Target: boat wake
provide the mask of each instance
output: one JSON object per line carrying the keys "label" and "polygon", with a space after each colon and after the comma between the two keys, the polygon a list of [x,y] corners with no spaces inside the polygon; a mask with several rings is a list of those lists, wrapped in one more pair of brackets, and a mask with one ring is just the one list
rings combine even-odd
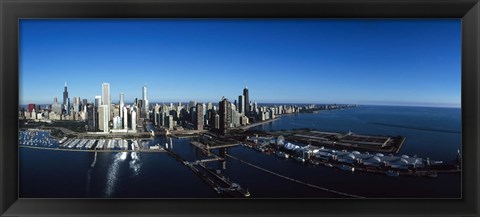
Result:
{"label": "boat wake", "polygon": [[121,162],[125,161],[127,157],[127,153],[125,152],[120,152],[122,153],[117,153],[114,157],[114,161],[108,170],[107,175],[107,182],[106,191],[105,193],[106,197],[111,197],[112,193],[113,195],[115,185],[117,181],[118,173],[120,165]]}
{"label": "boat wake", "polygon": [[425,127],[421,127],[404,125],[400,125],[384,123],[377,123],[371,122],[373,123],[369,123],[369,124],[385,126],[392,127],[408,129],[419,130],[435,132],[451,133],[460,134],[462,133],[459,131],[444,129],[433,128]]}
{"label": "boat wake", "polygon": [[91,165],[91,169],[92,168],[95,166],[97,159],[97,152],[95,152],[94,160]]}
{"label": "boat wake", "polygon": [[132,152],[131,155],[131,159],[132,159],[129,163],[130,167],[133,171],[135,176],[137,176],[139,174],[142,164],[141,164],[139,155],[135,152]]}

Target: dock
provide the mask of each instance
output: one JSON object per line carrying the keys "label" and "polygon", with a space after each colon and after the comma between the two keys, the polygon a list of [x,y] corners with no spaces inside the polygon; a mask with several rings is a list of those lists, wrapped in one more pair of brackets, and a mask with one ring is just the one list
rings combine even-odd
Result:
{"label": "dock", "polygon": [[203,161],[197,161],[192,163],[187,161],[179,155],[175,153],[169,149],[165,149],[168,154],[173,157],[187,167],[196,175],[201,178],[204,182],[211,186],[217,193],[224,197],[246,197],[250,196],[250,193],[242,188],[237,184],[230,181],[228,179],[213,172],[204,165],[204,162],[217,160],[221,159],[218,157],[211,159],[207,159]]}
{"label": "dock", "polygon": [[331,148],[352,150],[365,151],[370,151],[386,153],[398,153],[404,143],[406,138],[401,136],[387,136],[365,135],[355,134],[350,132],[346,134],[306,130],[292,130],[290,131],[285,131],[269,132],[269,135],[274,136],[284,136],[285,140],[306,144],[318,146],[322,146]]}
{"label": "dock", "polygon": [[208,150],[222,148],[226,148],[238,146],[240,145],[240,143],[228,144],[218,145],[214,146],[204,145],[204,144],[197,141],[192,141],[189,143],[199,148],[204,150]]}
{"label": "dock", "polygon": [[114,149],[73,149],[55,148],[43,147],[33,146],[19,145],[19,147],[24,148],[39,149],[43,150],[58,151],[80,152],[98,152],[102,153],[115,152],[135,152],[154,153],[163,153],[167,152],[163,149],[140,149],[134,150]]}

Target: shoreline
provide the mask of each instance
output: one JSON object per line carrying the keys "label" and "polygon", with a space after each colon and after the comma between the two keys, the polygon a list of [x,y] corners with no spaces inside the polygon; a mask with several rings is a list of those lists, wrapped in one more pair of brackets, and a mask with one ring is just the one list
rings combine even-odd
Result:
{"label": "shoreline", "polygon": [[244,129],[244,130],[254,127],[269,123],[280,119],[280,117],[277,117],[277,118],[266,120],[267,121],[258,122],[248,125],[240,127],[238,128],[240,129]]}

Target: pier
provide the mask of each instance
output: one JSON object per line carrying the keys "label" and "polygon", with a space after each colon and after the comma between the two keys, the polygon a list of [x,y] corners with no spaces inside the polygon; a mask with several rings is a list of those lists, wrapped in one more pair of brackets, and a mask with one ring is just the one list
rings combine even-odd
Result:
{"label": "pier", "polygon": [[[198,161],[191,163],[187,161],[179,155],[175,153],[169,149],[165,149],[168,154],[173,157],[187,167],[196,175],[213,188],[216,192],[224,197],[246,197],[250,196],[250,193],[242,188],[237,184],[230,181],[224,177],[216,174],[206,167],[205,168],[204,162],[212,161],[217,160],[224,159],[218,157],[211,159],[206,159],[203,161]],[[199,165],[199,168],[195,167]]]}
{"label": "pier", "polygon": [[212,146],[202,144],[202,143],[195,141],[191,141],[190,143],[196,147],[201,149],[204,150],[216,149],[221,148],[225,148],[239,146],[240,144],[241,143],[228,144]]}
{"label": "pier", "polygon": [[267,135],[274,136],[284,136],[285,140],[306,144],[333,148],[363,151],[372,151],[386,153],[398,153],[405,141],[405,137],[399,136],[391,137],[393,136],[358,135],[350,132],[346,134],[306,130],[292,130],[288,131],[279,131],[266,133]]}

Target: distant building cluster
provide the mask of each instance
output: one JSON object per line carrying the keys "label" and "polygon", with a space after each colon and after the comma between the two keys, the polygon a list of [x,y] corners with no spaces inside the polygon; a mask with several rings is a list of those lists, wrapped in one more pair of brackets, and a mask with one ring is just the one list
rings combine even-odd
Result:
{"label": "distant building cluster", "polygon": [[73,97],[73,101],[70,100],[66,82],[65,84],[62,103],[58,103],[56,96],[50,106],[41,107],[34,104],[28,104],[27,108],[19,111],[20,118],[47,122],[59,120],[86,121],[87,131],[109,133],[132,133],[144,131],[144,122],[151,121],[156,127],[171,130],[191,129],[196,130],[210,130],[225,133],[231,128],[241,127],[252,123],[274,119],[277,115],[297,113],[305,109],[315,108],[315,105],[302,106],[292,105],[266,105],[260,106],[255,102],[250,101],[249,91],[246,86],[243,90],[243,94],[232,102],[224,97],[217,103],[208,102],[207,104],[200,102],[192,101],[182,106],[182,102],[162,104],[155,103],[151,108],[147,95],[147,86],[142,86],[142,99],[135,98],[134,102],[126,105],[123,92],[119,96],[119,102],[116,104],[111,101],[110,83],[102,83],[102,94],[95,96],[93,103],[79,97]]}

